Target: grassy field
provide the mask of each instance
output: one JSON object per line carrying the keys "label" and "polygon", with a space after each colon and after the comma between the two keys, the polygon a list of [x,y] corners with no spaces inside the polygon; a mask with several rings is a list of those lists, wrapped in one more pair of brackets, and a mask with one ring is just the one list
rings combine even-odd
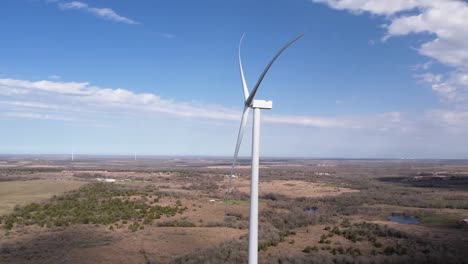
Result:
{"label": "grassy field", "polygon": [[31,181],[18,181],[0,182],[0,215],[11,213],[16,205],[22,206],[34,202],[38,202],[46,200],[52,197],[52,196],[62,194],[62,193],[76,189],[85,184],[87,182],[68,180],[35,180]]}

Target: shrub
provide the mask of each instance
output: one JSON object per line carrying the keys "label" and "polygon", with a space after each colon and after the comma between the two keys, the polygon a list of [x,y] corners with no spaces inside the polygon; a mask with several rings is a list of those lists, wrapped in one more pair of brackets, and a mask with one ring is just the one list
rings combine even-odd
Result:
{"label": "shrub", "polygon": [[390,246],[388,246],[384,249],[383,253],[386,255],[391,255],[395,253],[395,251],[394,247]]}
{"label": "shrub", "polygon": [[270,200],[273,201],[283,200],[286,200],[286,197],[283,195],[275,193],[268,193],[264,195],[259,198]]}
{"label": "shrub", "polygon": [[163,221],[158,223],[158,226],[165,227],[195,227],[196,225],[188,220],[184,219],[180,219],[182,220],[171,220]]}
{"label": "shrub", "polygon": [[183,256],[177,257],[170,262],[176,264],[186,264],[209,263],[222,263],[229,264],[246,263],[247,257],[247,241],[243,240],[236,240],[222,243],[221,245],[210,248],[195,251],[192,253]]}
{"label": "shrub", "polygon": [[318,248],[316,246],[312,247],[310,246],[308,246],[302,250],[302,252],[307,253],[311,253],[315,251],[316,253],[318,250]]}

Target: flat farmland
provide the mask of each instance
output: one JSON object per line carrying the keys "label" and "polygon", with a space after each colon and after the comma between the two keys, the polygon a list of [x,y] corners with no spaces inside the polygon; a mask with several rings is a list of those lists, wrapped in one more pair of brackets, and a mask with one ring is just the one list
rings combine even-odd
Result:
{"label": "flat farmland", "polygon": [[0,215],[6,214],[12,212],[15,206],[20,206],[35,202],[40,202],[48,199],[55,195],[59,195],[78,188],[87,183],[86,182],[74,180],[56,180],[53,179],[49,180],[14,181],[0,182]]}

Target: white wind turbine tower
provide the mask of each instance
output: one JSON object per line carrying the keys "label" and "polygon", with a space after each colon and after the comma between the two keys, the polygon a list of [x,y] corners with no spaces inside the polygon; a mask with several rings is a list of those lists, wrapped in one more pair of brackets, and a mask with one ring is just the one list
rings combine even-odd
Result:
{"label": "white wind turbine tower", "polygon": [[260,100],[254,100],[256,94],[259,87],[267,72],[275,61],[283,52],[285,50],[296,41],[303,36],[303,32],[290,41],[278,51],[263,71],[254,87],[250,93],[247,86],[242,65],[240,49],[244,35],[242,37],[239,46],[239,51],[238,55],[240,74],[242,82],[244,97],[244,109],[239,130],[235,152],[231,169],[231,173],[228,186],[227,195],[230,193],[230,188],[239,150],[241,144],[250,107],[254,110],[253,120],[252,143],[251,185],[250,196],[249,238],[249,257],[248,264],[256,264],[258,261],[258,195],[259,173],[259,152],[260,130],[260,109],[272,109],[272,101]]}

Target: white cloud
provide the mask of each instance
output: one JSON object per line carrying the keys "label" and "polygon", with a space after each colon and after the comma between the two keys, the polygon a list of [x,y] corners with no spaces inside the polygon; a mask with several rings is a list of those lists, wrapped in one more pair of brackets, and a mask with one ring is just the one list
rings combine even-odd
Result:
{"label": "white cloud", "polygon": [[103,88],[89,85],[87,82],[57,82],[41,80],[42,81],[34,81],[11,79],[0,79],[0,90],[9,95],[16,106],[20,106],[20,101],[25,99],[29,101],[32,98],[39,98],[44,101],[35,103],[48,103],[53,102],[60,105],[64,108],[105,109],[116,109],[164,113],[178,116],[214,119],[235,120],[239,118],[236,111],[222,107],[215,107],[216,112],[209,108],[187,103],[163,99],[156,95],[147,93],[137,94],[131,91],[123,89],[119,89]]}
{"label": "white cloud", "polygon": [[455,104],[466,105],[466,102],[468,102],[468,72],[453,71],[445,76],[441,74],[426,73],[417,75],[421,80],[429,84],[434,92],[440,97],[443,101]]}
{"label": "white cloud", "polygon": [[0,101],[0,104],[4,104],[6,105],[22,107],[27,108],[34,108],[53,109],[58,109],[59,107],[55,105],[42,103],[37,102],[25,101]]}
{"label": "white cloud", "polygon": [[[11,79],[0,79],[0,92],[6,95],[0,103],[0,111],[22,113],[14,115],[9,113],[9,117],[18,117],[42,119],[71,121],[78,120],[105,120],[110,116],[116,117],[133,113],[166,116],[166,115],[199,120],[239,121],[241,113],[239,109],[233,109],[218,105],[182,102],[162,98],[154,94],[146,93],[135,93],[129,90],[118,88],[105,88],[93,86],[86,82],[70,82],[34,81]],[[331,117],[309,116],[274,115],[265,114],[263,119],[268,124],[282,124],[303,126],[327,129],[333,128],[342,129],[368,129],[380,131],[385,130],[390,126],[396,128],[401,125],[403,118],[401,113],[393,112],[367,116]],[[28,110],[35,115],[26,115]]]}
{"label": "white cloud", "polygon": [[284,116],[278,115],[276,116],[264,116],[263,120],[266,122],[271,123],[287,124],[308,126],[312,127],[327,128],[358,128],[359,126],[355,121],[350,118],[326,118],[322,117],[302,116]]}
{"label": "white cloud", "polygon": [[460,109],[454,110],[438,109],[436,110],[428,111],[426,114],[426,118],[433,124],[444,130],[448,130],[449,132],[462,134],[465,138],[468,128],[468,110],[464,110]]}
{"label": "white cloud", "polygon": [[[154,134],[165,135],[169,138],[172,133],[179,143],[186,138],[197,138],[197,140],[188,140],[181,153],[194,144],[200,144],[200,154],[210,142],[218,146],[236,139],[227,139],[225,135],[235,135],[242,109],[232,108],[207,103],[199,104],[166,99],[155,94],[145,93],[136,93],[129,90],[97,87],[85,82],[65,82],[35,81],[11,79],[0,79],[0,90],[5,94],[0,101],[0,120],[5,121],[22,122],[26,124],[45,121],[56,122],[61,128],[74,130],[75,127],[85,127],[87,132],[98,126],[124,137],[130,133],[144,137]],[[396,155],[403,153],[413,153],[409,146],[418,147],[422,157],[431,156],[440,157],[442,152],[427,153],[425,148],[415,143],[415,139],[443,142],[447,139],[445,146],[457,138],[464,138],[468,130],[468,109],[463,110],[437,109],[413,117],[401,112],[393,112],[347,116],[276,115],[265,112],[262,116],[263,126],[271,126],[264,131],[266,135],[275,135],[295,141],[296,147],[290,149],[290,155],[297,155],[301,151],[309,156],[318,151],[317,146],[323,147],[324,155],[345,156],[380,156],[390,151]],[[165,137],[156,137],[159,146],[170,146]],[[276,140],[264,145],[271,146],[282,143]],[[100,136],[103,141],[108,140],[106,132]],[[444,149],[446,155],[454,155],[449,149]],[[428,79],[439,80],[435,76],[427,76]],[[467,81],[464,77],[458,81]],[[286,143],[285,150],[290,145]],[[98,134],[104,131],[99,129]]]}
{"label": "white cloud", "polygon": [[[388,22],[385,26],[387,32],[383,39],[387,40],[393,37],[414,34],[426,34],[418,51],[422,55],[429,57],[431,61],[417,65],[412,69],[419,73],[414,75],[424,83],[429,84],[433,91],[448,107],[442,110],[427,110],[425,116],[426,120],[416,122],[418,125],[411,125],[407,127],[419,127],[420,131],[424,127],[432,129],[437,128],[450,131],[466,131],[468,119],[468,2],[460,0],[311,0],[312,2],[326,4],[334,9],[345,10],[358,14],[366,12],[375,15],[383,16]],[[436,72],[433,66],[434,62],[439,62],[451,69],[447,72]]]}
{"label": "white cloud", "polygon": [[15,95],[25,94],[28,92],[22,89],[18,89],[6,86],[2,86],[0,83],[0,95],[8,96]]}
{"label": "white cloud", "polygon": [[4,87],[5,90],[16,91],[22,91],[22,93],[26,93],[30,90],[34,89],[57,93],[66,94],[80,94],[87,93],[87,91],[82,89],[88,86],[88,83],[66,82],[58,82],[43,80],[34,82],[30,81],[13,79],[0,79],[0,87]]}
{"label": "white cloud", "polygon": [[368,12],[372,14],[386,16],[390,23],[387,26],[387,37],[397,36],[418,33],[428,33],[434,36],[433,40],[424,43],[419,49],[420,53],[427,56],[435,59],[442,63],[456,67],[462,67],[468,69],[468,27],[466,26],[468,14],[468,3],[460,0],[311,0],[314,2],[327,4],[331,7],[337,9],[348,10],[354,12]]}
{"label": "white cloud", "polygon": [[433,64],[432,60],[427,62],[419,64],[416,64],[416,65],[411,68],[416,71],[421,70],[428,70]]}
{"label": "white cloud", "polygon": [[63,10],[80,10],[88,12],[93,14],[101,18],[111,21],[121,23],[132,24],[132,25],[136,24],[140,24],[137,22],[129,18],[119,15],[113,10],[109,8],[100,8],[92,7],[85,3],[78,1],[71,1],[73,2],[59,3],[58,2],[58,6]]}
{"label": "white cloud", "polygon": [[349,10],[356,13],[367,12],[380,15],[391,15],[404,10],[410,10],[414,8],[418,7],[422,5],[426,2],[433,1],[431,0],[367,0],[312,0],[312,2],[319,3],[324,3],[335,9],[345,10]]}
{"label": "white cloud", "polygon": [[434,39],[423,44],[419,49],[420,53],[427,56],[435,59],[447,65],[468,69],[468,27],[466,26],[468,15],[468,3],[458,0],[432,0],[430,1],[422,1],[418,7],[419,11],[415,14],[409,15],[398,15],[392,19],[388,29],[389,36],[407,35],[414,33],[428,33],[434,35]]}
{"label": "white cloud", "polygon": [[64,121],[73,121],[72,119],[64,117],[62,117],[54,115],[41,114],[28,112],[5,112],[1,115],[8,117],[21,118],[32,119],[45,120]]}
{"label": "white cloud", "polygon": [[[468,83],[459,81],[459,77],[468,76],[468,3],[461,0],[311,0],[317,3],[324,3],[335,9],[346,10],[357,13],[367,12],[376,15],[383,15],[390,23],[386,25],[387,33],[384,39],[404,35],[425,33],[432,36],[432,40],[424,42],[418,49],[420,53],[454,69],[452,73],[443,76],[437,73],[438,78],[429,80],[433,90],[445,100],[458,101],[467,101]],[[432,63],[420,65],[417,69],[428,70]]]}

